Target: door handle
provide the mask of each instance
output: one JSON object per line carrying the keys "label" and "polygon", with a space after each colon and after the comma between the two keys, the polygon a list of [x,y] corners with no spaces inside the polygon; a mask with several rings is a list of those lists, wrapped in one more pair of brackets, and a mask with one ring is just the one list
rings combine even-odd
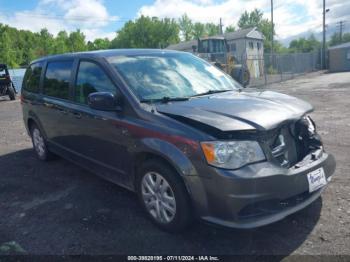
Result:
{"label": "door handle", "polygon": [[81,119],[82,115],[82,114],[77,112],[73,112],[74,117],[78,119]]}

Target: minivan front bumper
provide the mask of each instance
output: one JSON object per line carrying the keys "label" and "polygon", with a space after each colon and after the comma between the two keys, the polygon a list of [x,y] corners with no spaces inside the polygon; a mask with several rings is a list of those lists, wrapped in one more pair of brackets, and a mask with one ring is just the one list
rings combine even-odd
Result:
{"label": "minivan front bumper", "polygon": [[309,188],[307,174],[312,171],[322,167],[328,182],[334,172],[336,164],[333,156],[324,152],[320,158],[309,162],[297,168],[295,166],[288,169],[279,167],[271,163],[267,162],[253,164],[242,168],[238,170],[227,170],[209,167],[209,177],[193,176],[186,178],[186,183],[188,187],[199,216],[205,221],[225,226],[236,228],[253,228],[269,224],[282,219],[287,216],[307,206],[317,199],[325,188],[322,188],[309,194]]}

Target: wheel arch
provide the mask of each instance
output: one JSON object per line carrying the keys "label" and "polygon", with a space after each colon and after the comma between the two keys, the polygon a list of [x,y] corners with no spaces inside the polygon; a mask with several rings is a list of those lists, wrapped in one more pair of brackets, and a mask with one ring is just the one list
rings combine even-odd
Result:
{"label": "wheel arch", "polygon": [[141,166],[144,162],[154,160],[158,160],[160,161],[174,171],[181,179],[184,183],[185,184],[183,177],[183,176],[179,171],[179,169],[175,167],[174,163],[167,158],[162,155],[155,152],[149,151],[141,151],[143,152],[139,152],[134,155],[134,160],[133,173],[134,173],[133,184],[135,189],[136,187],[137,176],[141,174],[139,174],[139,170]]}
{"label": "wheel arch", "polygon": [[40,121],[39,120],[35,115],[34,113],[30,112],[29,113],[26,122],[27,130],[29,135],[31,136],[31,128],[35,125],[39,128],[45,139],[47,139],[47,136],[45,131],[42,126]]}

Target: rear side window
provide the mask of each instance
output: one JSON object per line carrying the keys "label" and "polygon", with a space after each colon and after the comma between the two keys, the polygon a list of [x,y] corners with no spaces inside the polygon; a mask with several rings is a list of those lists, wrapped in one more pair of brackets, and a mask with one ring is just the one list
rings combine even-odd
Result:
{"label": "rear side window", "polygon": [[73,61],[58,61],[56,62],[50,62],[48,63],[44,80],[44,94],[54,97],[64,99],[69,99],[69,84],[71,76]]}
{"label": "rear side window", "polygon": [[23,89],[30,92],[37,93],[39,92],[40,77],[41,75],[43,64],[42,62],[38,62],[40,63],[35,63],[30,66],[27,70],[24,77],[23,84]]}
{"label": "rear side window", "polygon": [[114,85],[104,71],[100,66],[92,62],[82,61],[79,66],[75,89],[75,101],[82,103],[87,104],[87,98],[90,93],[97,92],[111,92],[114,94],[116,93],[116,89]]}

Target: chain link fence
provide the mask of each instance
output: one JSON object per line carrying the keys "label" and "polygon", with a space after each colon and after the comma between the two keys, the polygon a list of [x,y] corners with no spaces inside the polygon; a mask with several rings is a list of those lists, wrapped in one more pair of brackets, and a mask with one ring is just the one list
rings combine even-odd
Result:
{"label": "chain link fence", "polygon": [[296,76],[319,70],[321,69],[321,65],[320,52],[311,52],[309,53],[303,53],[281,54],[267,54],[260,56],[249,56],[241,58],[241,63],[245,65],[248,69],[250,73],[250,87],[261,87],[268,84],[279,82],[291,79]]}

